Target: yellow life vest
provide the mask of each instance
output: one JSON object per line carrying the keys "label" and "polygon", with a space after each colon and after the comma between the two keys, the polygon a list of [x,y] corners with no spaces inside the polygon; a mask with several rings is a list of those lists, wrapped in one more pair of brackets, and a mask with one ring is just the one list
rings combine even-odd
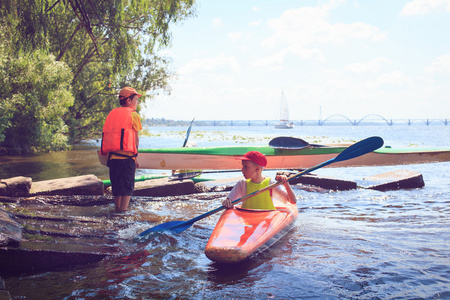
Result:
{"label": "yellow life vest", "polygon": [[[243,204],[242,203],[242,208],[253,209],[258,209],[275,210],[272,199],[270,190],[268,190],[245,200]],[[266,187],[270,184],[270,178],[266,177],[261,183],[253,183],[249,178],[247,181],[247,195],[251,193]]]}

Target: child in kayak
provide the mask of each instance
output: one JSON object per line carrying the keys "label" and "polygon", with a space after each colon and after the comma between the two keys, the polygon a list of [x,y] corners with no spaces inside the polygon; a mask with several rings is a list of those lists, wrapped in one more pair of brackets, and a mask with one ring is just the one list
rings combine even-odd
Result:
{"label": "child in kayak", "polygon": [[[249,151],[242,157],[237,158],[242,161],[242,168],[241,170],[245,179],[238,181],[222,204],[224,206],[228,208],[233,207],[232,201],[243,197],[248,194],[266,187],[276,182],[271,179],[262,175],[262,171],[267,164],[267,159],[263,154],[257,151]],[[257,209],[274,210],[275,208],[272,198],[274,197],[283,202],[297,203],[295,194],[287,180],[286,175],[277,175],[275,179],[279,182],[283,182],[283,186],[285,187],[285,192],[280,185],[269,190],[256,195],[244,201],[241,208],[252,209]]]}

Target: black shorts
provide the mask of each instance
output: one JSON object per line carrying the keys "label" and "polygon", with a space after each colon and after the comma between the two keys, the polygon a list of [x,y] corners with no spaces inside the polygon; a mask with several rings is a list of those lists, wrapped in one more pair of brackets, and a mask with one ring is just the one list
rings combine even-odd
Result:
{"label": "black shorts", "polygon": [[135,159],[129,158],[127,159],[112,159],[108,162],[109,170],[109,174],[112,188],[113,196],[131,196],[134,190],[135,178],[136,164]]}

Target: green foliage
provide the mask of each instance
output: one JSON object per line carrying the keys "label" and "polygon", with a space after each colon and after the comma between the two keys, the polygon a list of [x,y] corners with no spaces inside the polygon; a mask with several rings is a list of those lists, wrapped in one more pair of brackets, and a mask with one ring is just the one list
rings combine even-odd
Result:
{"label": "green foliage", "polygon": [[0,49],[0,59],[2,63],[0,67],[0,80],[3,84],[0,93],[0,106],[4,114],[0,121],[0,132],[2,145],[11,151],[18,153],[37,151],[45,151],[62,150],[68,148],[67,127],[62,118],[74,101],[71,91],[70,81],[72,77],[71,71],[65,63],[55,61],[54,55],[48,55],[40,51],[36,51],[31,54],[10,55]]}
{"label": "green foliage", "polygon": [[[35,51],[53,54],[56,60],[68,65],[74,77],[66,81],[71,84],[74,102],[61,117],[67,127],[67,133],[70,144],[99,135],[107,115],[111,109],[118,106],[117,94],[121,87],[132,86],[144,95],[139,99],[141,103],[149,100],[160,93],[170,93],[169,80],[174,74],[170,69],[171,60],[158,54],[160,49],[170,46],[171,38],[169,28],[171,24],[180,22],[194,15],[194,0],[64,0],[6,0],[0,2],[0,20],[3,27],[3,33],[0,37],[0,42],[9,41],[11,45],[11,53],[16,57]],[[0,143],[2,130],[12,118],[2,117],[0,121]],[[51,132],[55,128],[47,128],[44,132]],[[27,93],[27,102],[33,96]]]}

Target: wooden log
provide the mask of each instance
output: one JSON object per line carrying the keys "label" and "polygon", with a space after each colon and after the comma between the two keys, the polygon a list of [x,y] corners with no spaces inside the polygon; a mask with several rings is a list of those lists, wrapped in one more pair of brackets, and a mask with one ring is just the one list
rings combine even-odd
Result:
{"label": "wooden log", "polygon": [[35,182],[31,185],[30,196],[41,195],[103,195],[103,181],[98,178],[94,175],[84,175],[80,176],[65,178]]}
{"label": "wooden log", "polygon": [[367,177],[363,179],[365,182],[363,187],[380,191],[396,190],[401,189],[410,189],[421,188],[425,186],[422,174],[418,172],[409,170],[398,170]]}

